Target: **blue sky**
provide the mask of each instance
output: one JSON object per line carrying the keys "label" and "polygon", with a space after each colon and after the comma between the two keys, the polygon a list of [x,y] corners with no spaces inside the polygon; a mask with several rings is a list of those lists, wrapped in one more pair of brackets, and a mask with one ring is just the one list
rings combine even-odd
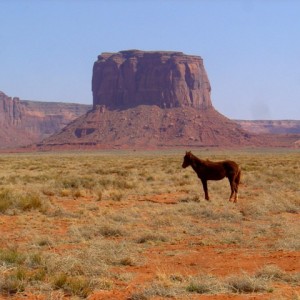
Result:
{"label": "blue sky", "polygon": [[294,0],[0,0],[0,90],[12,97],[17,96],[24,100],[76,102],[77,103],[92,104],[91,82],[93,63],[101,52],[115,52],[129,49],[152,50],[174,50],[202,57],[212,88],[211,96],[214,107],[227,117],[237,119],[300,119],[300,1]]}

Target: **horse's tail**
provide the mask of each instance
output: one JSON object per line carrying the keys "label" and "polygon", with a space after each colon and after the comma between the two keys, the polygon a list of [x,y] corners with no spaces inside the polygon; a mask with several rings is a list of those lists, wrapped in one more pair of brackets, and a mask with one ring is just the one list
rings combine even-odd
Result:
{"label": "horse's tail", "polygon": [[236,185],[239,185],[240,184],[241,176],[241,170],[239,167],[235,180]]}

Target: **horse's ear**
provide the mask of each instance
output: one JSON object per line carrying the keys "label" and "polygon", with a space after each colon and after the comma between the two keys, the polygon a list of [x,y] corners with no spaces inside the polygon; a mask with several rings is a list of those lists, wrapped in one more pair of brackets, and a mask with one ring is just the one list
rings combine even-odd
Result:
{"label": "horse's ear", "polygon": [[186,151],[186,156],[190,157],[189,156],[191,155],[191,151]]}

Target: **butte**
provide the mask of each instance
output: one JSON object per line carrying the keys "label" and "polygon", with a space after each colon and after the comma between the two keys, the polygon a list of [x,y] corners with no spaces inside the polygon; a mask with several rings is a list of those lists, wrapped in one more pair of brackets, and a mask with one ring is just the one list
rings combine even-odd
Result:
{"label": "butte", "polygon": [[130,149],[152,149],[182,147],[234,147],[259,145],[264,142],[255,135],[243,130],[240,125],[220,114],[213,106],[211,99],[211,87],[201,56],[187,55],[181,52],[128,50],[115,53],[102,53],[94,64],[92,78],[93,107],[89,112],[73,121],[62,130],[48,138],[38,145],[42,147],[76,148],[85,147],[95,147],[101,149],[111,149],[115,148]]}

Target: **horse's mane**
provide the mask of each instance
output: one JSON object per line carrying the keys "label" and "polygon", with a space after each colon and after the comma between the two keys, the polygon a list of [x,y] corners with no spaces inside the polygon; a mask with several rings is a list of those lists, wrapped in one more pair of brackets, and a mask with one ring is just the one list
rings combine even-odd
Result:
{"label": "horse's mane", "polygon": [[197,162],[202,163],[206,162],[205,161],[199,158],[192,153],[190,151],[190,157]]}

